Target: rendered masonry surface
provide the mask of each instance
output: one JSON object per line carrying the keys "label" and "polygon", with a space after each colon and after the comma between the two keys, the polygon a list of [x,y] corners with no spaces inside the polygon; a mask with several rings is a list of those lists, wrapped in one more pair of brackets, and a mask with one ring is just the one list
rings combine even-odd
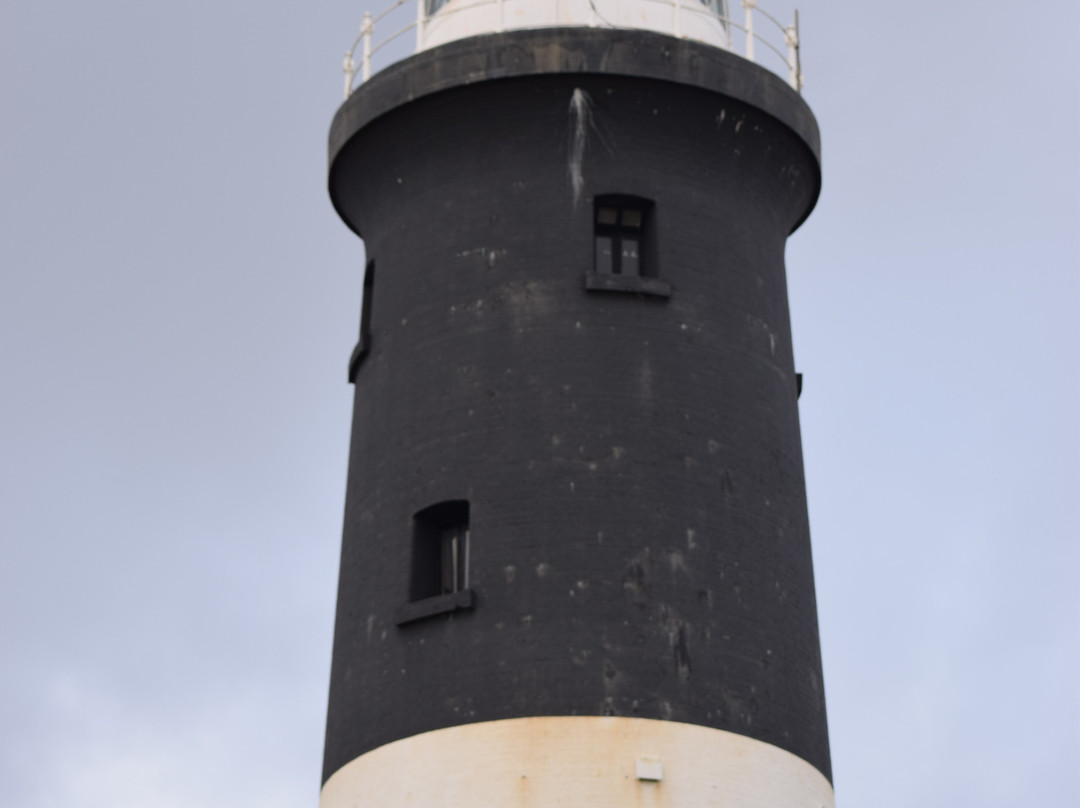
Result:
{"label": "rendered masonry surface", "polygon": [[[478,725],[467,738],[479,759],[490,762],[509,720],[580,718],[559,731],[607,738],[618,719],[618,734],[672,750],[712,749],[712,757],[665,761],[665,778],[634,786],[706,795],[710,761],[729,755],[794,762],[762,771],[733,805],[778,804],[767,781],[822,784],[789,787],[779,805],[823,805],[831,776],[784,264],[784,240],[809,214],[820,190],[819,133],[809,109],[784,80],[722,49],[646,31],[551,27],[478,36],[434,47],[374,75],[339,109],[330,134],[330,195],[341,217],[364,241],[368,263],[361,339],[349,365],[355,401],[324,769],[326,806],[350,804],[381,768],[364,760],[390,760],[397,743],[419,751],[417,773],[397,772],[405,785],[439,763],[437,732]],[[416,798],[426,806],[451,798],[438,790]],[[708,729],[714,742],[689,742]]]}

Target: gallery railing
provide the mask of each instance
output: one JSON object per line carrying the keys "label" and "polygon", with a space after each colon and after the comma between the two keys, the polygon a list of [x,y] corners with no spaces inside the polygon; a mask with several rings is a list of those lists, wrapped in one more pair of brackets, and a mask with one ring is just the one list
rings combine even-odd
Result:
{"label": "gallery railing", "polygon": [[[426,14],[428,0],[396,0],[378,13],[365,12],[359,33],[344,58],[344,93],[346,99],[354,91],[357,77],[363,82],[371,77],[373,59],[382,49],[412,30],[416,31],[415,52],[427,48],[425,33],[429,20],[446,18],[452,15],[486,6],[496,6],[495,31],[505,30],[503,14],[504,0],[480,0],[444,5],[433,15]],[[718,13],[698,0],[646,0],[672,9],[671,35],[684,38],[685,15],[700,15],[712,19],[728,31],[735,30],[742,32],[742,36],[726,38],[728,48],[754,63],[757,44],[775,53],[786,70],[788,84],[800,92],[803,84],[800,56],[798,11],[794,11],[794,22],[787,26],[757,5],[757,0],[739,0],[744,12],[742,23]],[[374,41],[376,26],[390,18],[391,25],[395,16],[400,24],[402,15],[393,13],[414,2],[417,10],[414,19],[398,27],[380,40]],[[615,27],[597,12],[595,4],[591,3],[592,20],[587,24],[592,27]],[[762,35],[755,27],[755,15],[759,15],[767,23],[766,30],[769,36]],[[736,49],[732,42],[741,39],[741,49]]]}

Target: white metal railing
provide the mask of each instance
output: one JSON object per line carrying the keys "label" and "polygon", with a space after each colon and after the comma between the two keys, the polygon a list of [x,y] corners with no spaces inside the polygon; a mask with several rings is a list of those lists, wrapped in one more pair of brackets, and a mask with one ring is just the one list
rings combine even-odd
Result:
{"label": "white metal railing", "polygon": [[[505,31],[503,10],[504,0],[477,0],[467,3],[443,5],[434,15],[426,15],[427,0],[396,0],[377,14],[364,12],[359,33],[344,57],[344,94],[346,99],[354,92],[357,75],[363,83],[371,77],[372,59],[379,51],[411,30],[416,30],[415,53],[425,49],[425,34],[428,21],[491,5],[496,5],[497,22],[492,32]],[[804,83],[800,58],[798,10],[794,10],[794,23],[786,26],[757,5],[757,0],[739,0],[744,12],[742,23],[717,13],[697,0],[649,0],[647,1],[672,8],[672,36],[686,38],[683,32],[684,14],[699,15],[713,20],[727,30],[736,29],[744,33],[741,53],[731,45],[733,38],[729,37],[727,49],[755,62],[755,46],[758,42],[775,54],[784,66],[790,86],[801,92]],[[416,18],[397,28],[381,40],[373,43],[376,24],[409,3],[416,3]],[[761,35],[755,28],[755,12],[776,29],[767,29],[774,35],[779,32],[783,40],[781,45]],[[605,19],[590,0],[591,18],[588,27],[631,27],[614,25]],[[358,47],[360,51],[359,71],[356,62]]]}

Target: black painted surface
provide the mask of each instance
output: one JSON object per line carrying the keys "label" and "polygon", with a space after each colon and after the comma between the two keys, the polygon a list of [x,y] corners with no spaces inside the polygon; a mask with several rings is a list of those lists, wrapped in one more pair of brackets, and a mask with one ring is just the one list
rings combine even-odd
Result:
{"label": "black painted surface", "polygon": [[[831,777],[783,258],[785,237],[811,210],[819,189],[816,125],[798,96],[774,89],[771,76],[729,54],[654,34],[566,30],[511,33],[453,43],[393,67],[361,89],[338,113],[332,135],[331,196],[378,266],[371,320],[371,348],[356,371],[355,403],[324,775],[375,747],[413,734],[457,724],[531,715],[623,715],[683,721],[737,732],[788,749]],[[408,601],[413,514],[437,501],[469,500],[471,609],[394,625],[399,608]],[[670,298],[585,290],[593,259],[593,197],[621,193],[651,200],[658,278],[672,286]],[[590,99],[580,196],[575,199],[569,162],[575,122],[570,103],[576,89]],[[539,67],[514,73],[498,66],[514,60]],[[662,79],[645,78],[656,62],[668,65]],[[590,54],[579,61],[544,56],[553,52]]]}
{"label": "black painted surface", "polygon": [[430,597],[422,600],[404,603],[395,611],[395,624],[400,626],[436,615],[444,615],[461,610],[472,608],[473,604],[473,594],[471,590],[463,589],[452,593]]}

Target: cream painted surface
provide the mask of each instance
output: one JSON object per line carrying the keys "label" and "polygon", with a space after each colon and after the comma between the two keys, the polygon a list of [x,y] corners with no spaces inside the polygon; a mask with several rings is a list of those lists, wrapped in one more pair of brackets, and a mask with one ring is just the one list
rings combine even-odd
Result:
{"label": "cream painted surface", "polygon": [[554,2],[538,2],[530,0],[451,0],[425,21],[420,49],[434,47],[449,41],[475,35],[513,29],[558,26],[573,26],[639,28],[697,40],[730,50],[731,38],[728,29],[698,0],[574,0],[558,0]]}
{"label": "cream painted surface", "polygon": [[[385,745],[346,764],[327,781],[322,791],[319,808],[570,808],[834,808],[832,785],[812,765],[777,747],[728,732],[689,724],[635,718],[579,716],[575,717],[533,717],[472,724],[432,731]],[[663,767],[661,782],[639,780],[635,771],[640,758],[653,758]]]}

